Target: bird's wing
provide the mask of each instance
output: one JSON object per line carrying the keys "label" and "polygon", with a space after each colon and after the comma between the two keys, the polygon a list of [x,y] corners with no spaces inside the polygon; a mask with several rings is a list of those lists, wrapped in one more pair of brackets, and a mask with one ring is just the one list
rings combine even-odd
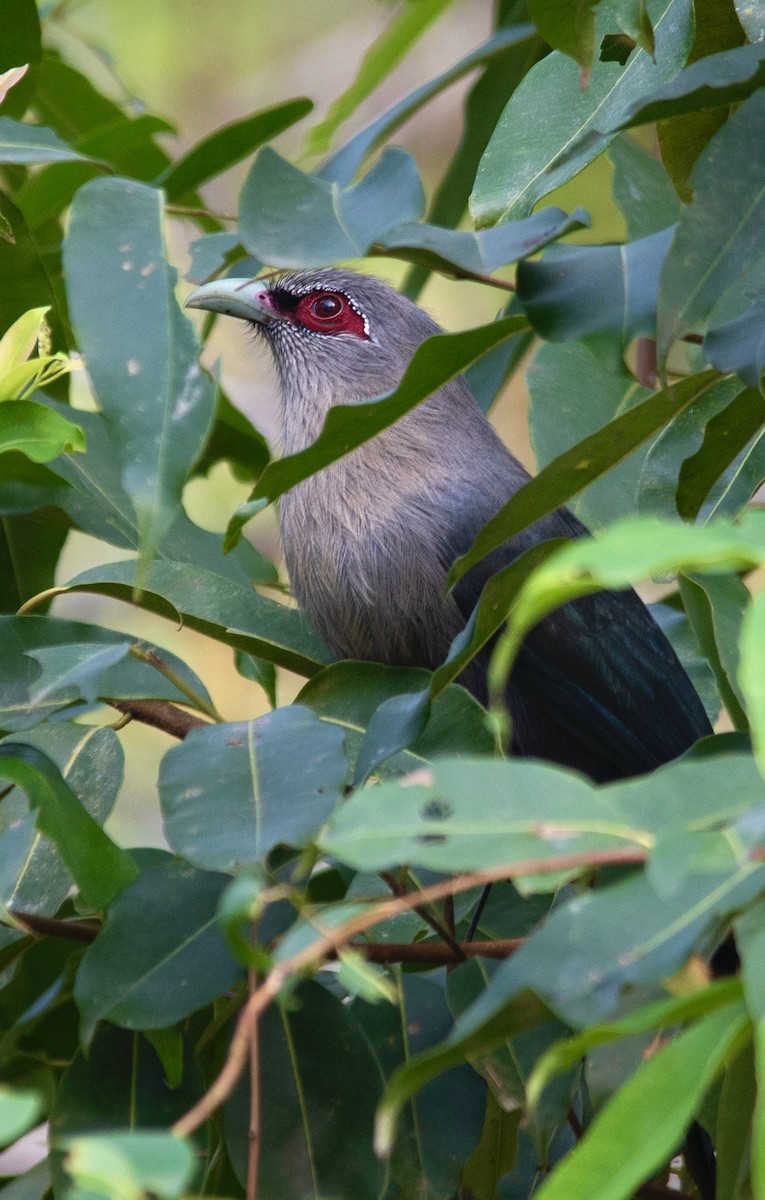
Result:
{"label": "bird's wing", "polygon": [[[507,693],[513,723],[515,747],[520,753],[542,757],[584,770],[596,779],[605,780],[645,772],[681,754],[700,737],[712,732],[704,708],[669,642],[634,590],[602,592],[568,603],[543,620],[528,636],[515,663]],[[586,530],[567,511],[560,511],[495,553],[487,563],[467,575],[454,590],[455,599],[466,618],[472,612],[486,577],[511,560],[531,543],[553,537],[578,536]]]}

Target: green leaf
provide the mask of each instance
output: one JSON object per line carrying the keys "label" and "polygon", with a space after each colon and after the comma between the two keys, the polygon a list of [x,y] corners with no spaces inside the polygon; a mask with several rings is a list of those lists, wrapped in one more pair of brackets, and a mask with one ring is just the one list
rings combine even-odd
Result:
{"label": "green leaf", "polygon": [[31,746],[5,741],[0,746],[0,776],[22,787],[35,807],[38,830],[55,843],[65,865],[72,875],[87,905],[96,909],[104,908],[135,878],[136,870],[129,856],[112,842],[88,813],[63,779],[54,763],[45,755]]}
{"label": "green leaf", "polygon": [[687,113],[728,105],[746,98],[765,83],[765,44],[759,43],[755,45],[745,45],[707,55],[684,69],[668,83],[647,96],[643,97],[624,114],[618,128],[630,128]]}
{"label": "green leaf", "polygon": [[[297,1005],[288,1011],[271,1005],[259,1020],[261,1089],[269,1101],[262,1110],[259,1192],[263,1200],[303,1200],[307,1196],[352,1196],[356,1200],[377,1200],[385,1189],[387,1168],[374,1154],[371,1146],[372,1120],[381,1088],[380,1072],[367,1039],[352,1019],[348,1006],[315,982],[303,982],[296,992]],[[226,1143],[235,1173],[242,1182],[247,1176],[249,1133],[249,1087],[244,1080],[225,1106]]]}
{"label": "green leaf", "polygon": [[[392,226],[421,215],[424,199],[415,164],[403,151],[389,149],[361,183],[343,192],[336,185],[301,171],[266,146],[257,156],[241,191],[239,223],[242,240],[247,249],[263,261],[278,267],[302,267],[322,265],[365,254],[372,242],[379,241]],[[352,208],[343,212],[343,201],[347,199]]]}
{"label": "green leaf", "polygon": [[4,1146],[14,1142],[34,1124],[41,1114],[42,1106],[40,1098],[36,1093],[25,1090],[12,1090],[4,1085],[0,1090],[0,1145]]}
{"label": "green leaf", "polygon": [[45,127],[23,124],[6,117],[0,116],[0,162],[11,164],[25,164],[79,161],[94,161],[77,152],[63,142],[53,130]]}
{"label": "green leaf", "polygon": [[64,1166],[67,1173],[82,1192],[111,1200],[140,1200],[147,1193],[171,1200],[185,1192],[195,1171],[195,1157],[191,1146],[168,1132],[135,1131],[127,1133],[92,1134],[71,1139],[67,1144]]}
{"label": "green leaf", "polygon": [[676,500],[678,513],[683,519],[692,520],[701,514],[705,520],[719,516],[738,516],[740,509],[747,503],[765,475],[762,453],[762,430],[765,419],[765,405],[759,392],[749,388],[737,396],[721,413],[713,415],[706,425],[702,444],[695,454],[686,459],[680,468]]}
{"label": "green leaf", "polygon": [[[687,462],[701,450],[708,423],[726,411],[743,389],[737,379],[727,378],[717,380],[672,420],[649,447],[645,456],[638,485],[637,506],[639,512],[671,515],[678,511],[678,495],[680,487],[680,476]],[[698,513],[698,507],[694,514],[685,508],[683,515],[689,517]]]}
{"label": "green leaf", "polygon": [[[182,1082],[176,1089],[168,1085],[162,1064],[153,1046],[144,1038],[104,1022],[100,1024],[87,1050],[80,1049],[60,1079],[51,1114],[51,1140],[56,1150],[71,1136],[104,1132],[121,1136],[130,1130],[160,1128],[166,1137],[168,1125],[185,1113],[197,1100],[204,1089],[200,1067],[185,1038]],[[129,935],[123,947],[132,944]],[[151,921],[157,923],[155,910]]]}
{"label": "green leaf", "polygon": [[35,462],[48,462],[62,453],[81,452],[85,450],[85,438],[81,427],[61,416],[56,412],[32,400],[8,400],[3,403],[0,413],[3,419],[3,428],[0,434],[0,452],[18,450]]}
{"label": "green leaf", "polygon": [[410,222],[395,226],[384,234],[379,251],[426,267],[450,273],[453,267],[459,272],[477,275],[489,274],[498,268],[536,252],[549,242],[567,233],[588,226],[589,219],[581,208],[569,216],[557,208],[549,207],[522,221],[508,222],[497,228],[476,232],[450,230],[420,222]]}
{"label": "green leaf", "polygon": [[540,34],[551,47],[562,52],[572,58],[586,71],[590,66],[593,56],[595,40],[595,21],[593,9],[598,0],[529,0],[529,14]]}
{"label": "green leaf", "polygon": [[[0,662],[0,727],[9,731],[29,729],[82,699],[80,668],[84,666],[87,688],[97,700],[120,699],[153,699],[188,704],[188,689],[207,703],[211,702],[203,683],[181,660],[162,647],[127,637],[109,629],[78,622],[26,614],[22,616],[0,615],[0,637],[4,646]],[[136,644],[144,653],[142,658],[115,654],[114,665],[108,666],[109,656],[101,660],[96,678],[86,679],[95,656],[106,650],[113,650]],[[180,682],[181,687],[151,664],[152,658]],[[46,684],[42,682],[41,662],[46,662]],[[38,696],[42,686],[48,690],[47,697]]]}
{"label": "green leaf", "polygon": [[230,954],[216,916],[219,900],[229,880],[225,875],[200,872],[184,862],[174,862],[146,871],[112,903],[99,938],[87,949],[75,979],[74,995],[82,1017],[82,1038],[89,1043],[101,1018],[128,1029],[150,1029],[173,1024],[219,996],[238,981],[242,970]]}
{"label": "green leaf", "polygon": [[337,131],[359,106],[385,79],[431,25],[449,6],[452,0],[407,0],[367,52],[354,81],[332,104],[326,117],[307,134],[305,141],[306,153],[321,154],[327,152]]}
{"label": "green leaf", "polygon": [[[539,470],[543,468],[574,444],[603,427],[612,419],[644,402],[650,395],[649,390],[639,385],[619,360],[619,367],[609,368],[586,342],[568,342],[562,345],[545,344],[539,349],[527,374],[530,436]],[[596,529],[622,516],[631,515],[635,510],[639,478],[646,452],[639,449],[578,495],[572,508],[590,529]]]}
{"label": "green leaf", "polygon": [[721,325],[708,329],[704,339],[704,358],[711,364],[723,371],[735,371],[752,388],[761,388],[763,374],[765,370],[765,296],[755,296],[741,315]]}
{"label": "green leaf", "polygon": [[615,138],[609,147],[608,156],[614,168],[613,183],[614,200],[625,218],[629,240],[634,241],[647,237],[671,226],[678,220],[682,207],[663,163],[627,136]]}
{"label": "green leaf", "polygon": [[[455,1195],[465,1163],[479,1142],[486,1105],[486,1087],[471,1066],[461,1060],[446,1077],[435,1080],[406,1105],[401,1115],[389,1163],[392,1180],[415,1196],[425,1188],[428,1195],[443,1197]],[[383,1005],[373,1006],[353,1003],[350,1014],[372,1047],[381,1077],[388,1080],[401,1063],[439,1043],[451,1028],[452,1018],[446,999],[442,976],[433,972],[426,974],[398,974],[399,1010]]]}
{"label": "green leaf", "polygon": [[[671,763],[638,782],[628,780],[598,788],[579,775],[539,761],[440,758],[402,780],[356,791],[330,818],[319,840],[323,850],[360,871],[382,871],[402,862],[434,870],[458,872],[577,854],[585,864],[588,854],[621,847],[650,848],[674,831],[712,830],[764,802],[765,788],[749,757],[734,755],[709,761],[691,760]],[[560,879],[553,874],[543,877],[541,873],[516,885],[522,891],[555,889]],[[718,791],[735,777],[737,796],[723,802]],[[523,812],[516,811],[507,798],[523,794]]]}
{"label": "green leaf", "polygon": [[742,694],[737,681],[739,666],[739,644],[742,622],[751,597],[746,586],[736,574],[731,575],[681,576],[679,580],[680,593],[700,646],[714,674],[720,696],[735,728],[746,730],[748,726]]}
{"label": "green leaf", "polygon": [[591,1026],[578,1035],[556,1043],[539,1059],[528,1085],[529,1101],[532,1108],[536,1107],[544,1087],[551,1078],[575,1065],[594,1047],[610,1044],[624,1038],[630,1038],[647,1031],[658,1030],[704,1016],[741,998],[742,988],[738,979],[714,981],[710,986],[690,995],[672,997],[642,1006],[621,1019],[612,1022]]}
{"label": "green leaf", "polygon": [[554,460],[509,500],[477,536],[469,552],[453,563],[448,581],[451,585],[486,555],[542,516],[565,503],[651,437],[699,397],[704,395],[718,380],[715,372],[706,372],[678,382],[668,389],[652,396],[637,407],[617,417],[606,426]]}
{"label": "green leaf", "polygon": [[765,593],[754,596],[742,623],[739,649],[741,657],[738,675],[739,684],[746,700],[755,756],[761,772],[765,775],[765,678],[762,668],[762,649],[765,632]]}
{"label": "green leaf", "polygon": [[742,1005],[733,1005],[703,1018],[648,1059],[596,1117],[585,1136],[537,1192],[541,1200],[626,1200],[647,1177],[673,1154],[697,1108],[714,1079],[742,1045],[748,1031],[748,1018]]}
{"label": "green leaf", "polygon": [[11,68],[38,61],[41,53],[41,38],[40,21],[34,0],[8,0],[0,9],[0,72],[4,72]]}
{"label": "green leaf", "polygon": [[[402,693],[419,692],[428,685],[431,677],[427,671],[414,668],[397,668],[371,663],[339,662],[316,673],[299,693],[295,701],[313,710],[323,721],[335,723],[343,730],[346,740],[346,753],[352,771],[355,765],[362,739],[376,711],[385,700]],[[493,738],[485,722],[485,711],[472,696],[459,686],[445,689],[430,707],[427,722],[420,736],[401,754],[387,759],[379,774],[395,775],[416,769],[444,750],[454,753],[492,754],[494,746]]]}
{"label": "green leaf", "polygon": [[13,367],[25,361],[36,347],[44,326],[45,317],[49,310],[49,305],[32,309],[20,316],[7,330],[0,339],[0,379]]}
{"label": "green leaf", "polygon": [[[167,838],[174,851],[202,868],[230,871],[263,861],[278,843],[301,847],[311,838],[342,799],[348,767],[343,751],[344,735],[339,727],[320,720],[304,707],[292,706],[273,711],[252,721],[219,725],[192,731],[183,742],[167,751],[161,766],[159,788]],[[212,827],[207,819],[210,804],[204,782],[220,794]]]}
{"label": "green leaf", "polygon": [[169,201],[175,201],[242,160],[264,143],[307,115],[314,108],[311,100],[301,98],[279,104],[218,128],[211,134],[203,138],[167,168],[154,182],[164,190]]}
{"label": "green leaf", "polygon": [[685,332],[704,322],[722,293],[733,287],[744,266],[765,257],[765,165],[759,152],[765,132],[765,89],[761,89],[742,105],[713,139],[698,160],[692,175],[693,201],[683,213],[664,264],[659,292],[658,312],[659,318],[658,351],[660,366],[664,366],[670,346]]}
{"label": "green leaf", "polygon": [[159,561],[154,563],[142,583],[140,601],[136,600],[136,563],[129,561],[110,564],[81,573],[66,585],[65,590],[94,592],[117,597],[177,622],[180,618],[186,626],[227,644],[309,676],[332,659],[330,653],[299,612],[260,595],[253,589],[216,573],[181,562]]}
{"label": "green leaf", "polygon": [[418,347],[398,387],[393,391],[375,399],[351,405],[337,405],[330,410],[319,438],[306,449],[268,465],[260,478],[253,494],[254,498],[265,496],[273,500],[294,485],[367,441],[407,412],[496,345],[525,327],[525,318],[511,317],[480,328],[456,334],[440,334],[428,339]]}
{"label": "green leaf", "polygon": [[752,1128],[752,1114],[758,1099],[751,1043],[728,1065],[723,1078],[718,1107],[715,1137],[717,1200],[736,1200],[744,1195],[749,1182]]}
{"label": "green leaf", "polygon": [[517,274],[518,294],[532,325],[541,336],[555,341],[603,330],[618,331],[625,346],[634,336],[654,334],[655,329],[657,296],[660,274],[672,237],[671,228],[624,246],[580,247],[557,246],[546,254],[541,262],[525,261],[519,263]]}
{"label": "green leaf", "polygon": [[[57,721],[47,723],[12,740],[33,747],[55,763],[66,783],[84,809],[101,827],[112,810],[123,782],[124,755],[117,735],[107,726],[100,729],[72,722]],[[6,908],[52,916],[56,914],[72,887],[73,880],[54,843],[38,828],[30,832],[24,857],[9,889],[4,890],[2,899]],[[16,824],[24,821],[29,806],[17,787],[5,793],[0,811],[0,832],[5,836]]]}
{"label": "green leaf", "polygon": [[213,417],[214,396],[212,384],[197,363],[198,347],[190,323],[180,312],[173,291],[175,276],[164,260],[161,194],[154,189],[124,179],[91,180],[76,195],[64,248],[69,302],[91,378],[120,463],[122,482],[135,507],[140,532],[138,586],[163,537],[180,511],[183,484],[204,443]]}
{"label": "green leaf", "polygon": [[[655,62],[644,48],[637,49],[624,68],[615,63],[595,61],[586,90],[581,90],[578,64],[556,51],[534,66],[511,97],[481,160],[471,201],[471,211],[478,226],[527,216],[541,198],[570,178],[608,146],[613,135],[597,132],[602,128],[613,129],[631,104],[674,76],[684,63],[692,38],[692,15],[689,0],[649,0],[647,10],[655,32]],[[606,18],[598,13],[598,35]],[[537,118],[540,112],[549,115],[541,125]]]}

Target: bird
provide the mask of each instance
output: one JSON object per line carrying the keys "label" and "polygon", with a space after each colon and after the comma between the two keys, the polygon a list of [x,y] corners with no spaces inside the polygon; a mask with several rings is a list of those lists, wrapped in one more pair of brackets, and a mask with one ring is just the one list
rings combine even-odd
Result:
{"label": "bird", "polygon": [[[451,563],[470,548],[479,530],[531,478],[480,410],[463,376],[457,376],[368,442],[288,490],[280,500],[281,538],[291,586],[300,607],[337,657],[436,669],[471,614],[488,577],[532,546],[547,539],[587,537],[587,528],[565,506],[540,519],[475,565],[449,593],[445,585]],[[712,730],[705,709],[670,643],[635,590],[603,591],[569,602],[542,620],[526,637],[511,672],[505,697],[512,728],[512,752],[580,771],[598,783],[644,774],[679,756]],[[396,389],[417,346],[442,330],[423,309],[383,281],[344,269],[321,268],[256,279],[223,278],[202,285],[190,294],[185,305],[243,319],[270,348],[280,384],[283,452],[294,455],[317,439],[331,406],[360,402]],[[490,645],[470,663],[458,681],[485,705]]]}
{"label": "bird", "polygon": [[[301,608],[338,657],[434,669],[446,658],[453,639],[464,628],[489,577],[535,544],[551,539],[587,537],[587,528],[565,506],[540,519],[475,565],[449,593],[446,586],[450,564],[469,550],[480,529],[531,477],[501,440],[471,394],[464,377],[458,375],[368,442],[288,490],[280,500],[281,539],[292,589]],[[670,643],[635,590],[602,591],[567,603],[541,621],[525,638],[510,675],[505,698],[511,721],[513,754],[546,760],[584,773],[598,784],[644,774],[677,757],[712,730],[703,705]],[[241,318],[268,344],[277,370],[281,395],[282,441],[285,454],[298,453],[316,440],[333,405],[358,403],[396,389],[418,345],[443,331],[420,307],[381,280],[342,269],[324,268],[261,279],[224,278],[201,285],[187,297],[186,306]],[[682,1148],[703,1200],[715,1200],[715,1157],[709,1134],[694,1121]],[[491,644],[473,660],[457,680],[485,704]],[[488,894],[486,887],[475,907],[466,940],[472,940]]]}

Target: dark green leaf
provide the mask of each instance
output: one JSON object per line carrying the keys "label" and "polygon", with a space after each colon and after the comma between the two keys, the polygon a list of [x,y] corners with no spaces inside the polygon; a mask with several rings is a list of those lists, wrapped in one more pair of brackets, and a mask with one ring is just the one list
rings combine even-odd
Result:
{"label": "dark green leaf", "polygon": [[577,247],[560,246],[549,250],[540,262],[524,261],[519,264],[517,275],[519,297],[534,329],[545,338],[555,341],[603,330],[618,331],[625,345],[635,336],[655,333],[657,296],[661,270],[672,239],[673,229],[668,229],[623,246]]}
{"label": "dark green leaf", "polygon": [[154,656],[158,664],[164,664],[185,688],[197,694],[203,702],[210,703],[209,696],[201,680],[177,657],[161,647],[133,639],[108,629],[83,623],[32,615],[0,617],[0,634],[4,652],[0,660],[0,727],[6,730],[24,730],[36,725],[80,700],[83,694],[75,673],[63,690],[49,689],[48,696],[40,697],[42,673],[39,663],[48,657],[48,683],[61,678],[102,651],[137,644],[145,653],[142,661],[132,656],[122,657],[111,666],[106,663],[89,685],[99,699],[155,699],[188,704],[188,694],[147,661],[147,657]]}
{"label": "dark green leaf", "polygon": [[704,356],[708,362],[723,371],[735,371],[752,388],[760,388],[765,367],[765,296],[755,296],[741,316],[707,331],[704,340]]}
{"label": "dark green leaf", "polygon": [[[697,451],[683,462],[679,474],[676,500],[678,513],[683,519],[692,520],[702,513],[707,520],[710,515],[739,515],[731,507],[729,499],[720,494],[721,488],[729,491],[731,482],[729,467],[739,474],[745,465],[740,456],[761,432],[765,419],[765,401],[757,390],[747,389],[737,396],[721,413],[713,415],[706,425],[702,444]],[[762,480],[756,477],[752,482],[751,493],[742,497],[745,504]]]}
{"label": "dark green leaf", "polygon": [[174,275],[164,261],[161,193],[125,179],[93,180],[80,190],[73,206],[65,247],[68,294],[81,348],[87,357],[90,375],[122,469],[122,482],[136,509],[140,539],[140,577],[179,511],[183,484],[204,443],[213,417],[214,388],[197,363],[198,347],[188,320],[181,314],[173,293]]}
{"label": "dark green leaf", "polygon": [[682,216],[663,266],[658,305],[659,324],[658,341],[659,363],[663,366],[672,343],[684,333],[705,321],[721,294],[728,288],[735,288],[737,279],[744,267],[760,259],[765,263],[765,164],[759,152],[765,133],[765,89],[761,89],[743,104],[714,138],[699,159],[692,174],[693,200]]}
{"label": "dark green leaf", "polygon": [[588,215],[578,208],[570,217],[559,209],[550,207],[537,213],[523,221],[508,222],[496,228],[477,232],[451,230],[418,222],[396,225],[384,234],[379,251],[433,269],[451,272],[452,268],[470,275],[484,275],[536,252],[551,241],[589,224]]}
{"label": "dark green leaf", "polygon": [[585,70],[589,69],[593,56],[595,40],[595,21],[593,9],[598,0],[529,0],[529,14],[540,34],[552,48],[561,51],[572,58]]}
{"label": "dark green leaf", "polygon": [[[290,705],[250,721],[193,730],[181,744],[172,747],[163,758],[159,783],[167,839],[174,851],[202,868],[230,871],[263,861],[279,842],[300,847],[312,837],[341,800],[349,766],[343,751],[344,735],[340,727],[318,719],[306,708]],[[205,784],[218,795],[214,822],[209,820],[209,795]]]}
{"label": "dark green leaf", "polygon": [[[14,739],[41,751],[56,764],[62,776],[82,806],[99,825],[103,824],[113,807],[122,784],[123,774],[123,752],[116,734],[108,726],[100,729],[70,722],[49,722]],[[51,916],[55,915],[72,887],[72,876],[61,859],[53,842],[36,829],[30,839],[21,869],[16,875],[11,890],[3,893],[3,902],[8,908]],[[28,807],[16,788],[4,796],[0,812],[0,828],[3,832],[21,820]]]}
{"label": "dark green leaf", "polygon": [[[331,660],[331,655],[299,612],[258,594],[254,589],[190,564],[159,561],[153,564],[142,584],[140,606],[174,620],[234,647],[308,676]],[[117,562],[84,572],[66,584],[67,590],[97,592],[135,603],[136,567],[135,562]]]}
{"label": "dark green leaf", "polygon": [[309,99],[295,99],[256,113],[221,127],[205,137],[167,168],[154,182],[162,187],[170,201],[176,201],[199,186],[242,160],[264,143],[307,115],[314,106]]}
{"label": "dark green leaf", "polygon": [[[161,1127],[165,1129],[197,1100],[203,1089],[200,1071],[187,1043],[185,1047],[183,1080],[179,1087],[171,1088],[165,1079],[163,1067],[153,1045],[129,1031],[104,1023],[99,1027],[86,1052],[81,1050],[62,1076],[51,1116],[51,1140],[58,1148],[64,1139],[81,1133]],[[156,909],[151,920],[158,925]]]}
{"label": "dark green leaf", "polygon": [[23,788],[37,812],[37,824],[40,831],[55,843],[62,860],[74,878],[86,904],[97,909],[105,908],[135,877],[136,871],[128,855],[111,841],[82,805],[62,777],[52,760],[33,747],[16,742],[5,741],[0,746],[0,776]]}
{"label": "dark green leaf", "polygon": [[128,1029],[152,1029],[172,1024],[207,1004],[236,983],[242,970],[231,956],[216,917],[220,897],[229,880],[224,875],[201,872],[182,862],[172,862],[145,872],[110,906],[103,930],[85,954],[75,980],[75,997],[82,1016],[82,1037],[89,1043],[98,1021],[104,1019]]}
{"label": "dark green leaf", "polygon": [[41,53],[41,34],[39,17],[34,0],[7,0],[0,8],[0,72],[4,72],[11,68],[38,61]]}
{"label": "dark green leaf", "polygon": [[744,614],[750,599],[748,589],[736,574],[724,576],[716,575],[679,577],[679,587],[685,609],[692,624],[700,646],[714,674],[720,695],[735,728],[746,730],[748,726],[742,694],[737,682],[739,663],[739,641]]}
{"label": "dark green leaf", "polygon": [[[527,376],[530,400],[529,413],[530,437],[540,470],[572,446],[604,426],[615,417],[634,408],[649,397],[649,391],[638,384],[620,363],[617,369],[609,369],[585,342],[569,342],[563,345],[543,345],[537,353]],[[595,529],[635,511],[638,483],[645,452],[636,451],[580,494],[572,508],[588,527]]]}
{"label": "dark green leaf", "polygon": [[740,686],[745,698],[756,758],[762,772],[765,767],[765,679],[761,666],[761,657],[765,627],[765,593],[759,593],[753,599],[743,620],[739,644],[740,660],[738,676]]}
{"label": "dark green leaf", "polygon": [[717,1200],[741,1200],[749,1183],[752,1125],[752,1113],[755,1107],[757,1090],[752,1048],[749,1044],[728,1066],[724,1074],[718,1108],[715,1135]]}
{"label": "dark green leaf", "polygon": [[[297,696],[297,702],[310,708],[325,721],[336,723],[345,733],[350,767],[354,767],[361,740],[378,707],[387,699],[402,692],[421,692],[430,680],[429,672],[412,668],[394,668],[378,664],[341,662],[317,672]],[[485,711],[464,689],[454,687],[446,689],[431,705],[426,726],[418,739],[399,757],[388,758],[379,774],[398,774],[416,769],[435,755],[446,751],[489,755],[493,749],[493,738],[485,723]]]}
{"label": "dark green leaf", "polygon": [[271,501],[300,481],[369,440],[496,345],[525,327],[524,318],[512,317],[479,328],[456,334],[440,334],[426,340],[416,351],[398,388],[384,396],[362,403],[335,406],[330,410],[319,438],[307,449],[270,464],[263,473],[254,492],[255,497],[267,496]]}
{"label": "dark green leaf", "polygon": [[608,154],[614,169],[613,184],[614,199],[626,220],[629,239],[633,241],[647,237],[671,226],[678,220],[682,207],[663,163],[626,135],[612,141]]}
{"label": "dark green leaf", "polygon": [[[261,1088],[268,1101],[262,1110],[259,1194],[262,1200],[303,1200],[308,1195],[347,1196],[359,1200],[378,1200],[385,1186],[386,1168],[373,1152],[371,1142],[373,1115],[381,1090],[380,1073],[366,1038],[352,1019],[348,1007],[315,982],[305,982],[296,992],[297,1004],[290,1012],[271,1005],[259,1022]],[[237,1175],[242,1182],[247,1176],[249,1132],[248,1086],[244,1082],[226,1105],[225,1116],[227,1146]]]}
{"label": "dark green leaf", "polygon": [[[29,599],[52,587],[60,554],[68,533],[68,523],[59,513],[49,512],[4,516],[0,524],[0,613],[14,613]],[[27,552],[32,544],[36,548],[33,556]],[[38,611],[46,611],[41,605]]]}
{"label": "dark green leaf", "polygon": [[765,83],[765,44],[760,43],[753,45],[746,45],[708,55],[693,63],[656,91],[642,98],[624,114],[618,128],[629,128],[690,112],[727,105],[745,99]]}

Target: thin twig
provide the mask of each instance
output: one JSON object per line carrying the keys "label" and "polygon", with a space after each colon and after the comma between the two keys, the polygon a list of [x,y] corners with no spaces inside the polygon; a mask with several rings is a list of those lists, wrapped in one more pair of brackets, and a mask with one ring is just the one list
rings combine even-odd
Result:
{"label": "thin twig", "polygon": [[[427,907],[416,905],[413,910],[419,915],[453,952],[457,957],[457,961],[464,961],[466,956],[462,952],[459,944],[453,935]],[[379,875],[389,887],[395,896],[405,896],[410,894],[404,883],[398,880],[391,872],[383,871]]]}
{"label": "thin twig", "polygon": [[196,207],[173,204],[165,204],[165,211],[173,215],[183,217],[202,217],[220,221],[236,223],[237,219],[235,215],[223,213],[201,207]]}
{"label": "thin twig", "polygon": [[658,376],[657,365],[657,347],[655,338],[641,337],[636,340],[636,377],[639,383],[645,387],[651,389],[655,388]]}
{"label": "thin twig", "polygon": [[208,722],[167,702],[155,700],[117,700],[111,699],[107,701],[110,706],[140,722],[159,729],[180,740],[184,739],[193,728],[208,727]]}
{"label": "thin twig", "polygon": [[645,848],[625,847],[620,849],[556,855],[548,858],[537,858],[461,875],[440,882],[418,892],[376,903],[370,912],[362,913],[328,932],[321,938],[275,966],[258,989],[249,998],[237,1022],[224,1065],[206,1093],[172,1128],[177,1137],[192,1134],[230,1095],[247,1064],[251,1025],[278,995],[289,978],[315,968],[358,934],[420,905],[434,902],[488,883],[534,874],[551,873],[604,865],[645,863],[649,854]]}

